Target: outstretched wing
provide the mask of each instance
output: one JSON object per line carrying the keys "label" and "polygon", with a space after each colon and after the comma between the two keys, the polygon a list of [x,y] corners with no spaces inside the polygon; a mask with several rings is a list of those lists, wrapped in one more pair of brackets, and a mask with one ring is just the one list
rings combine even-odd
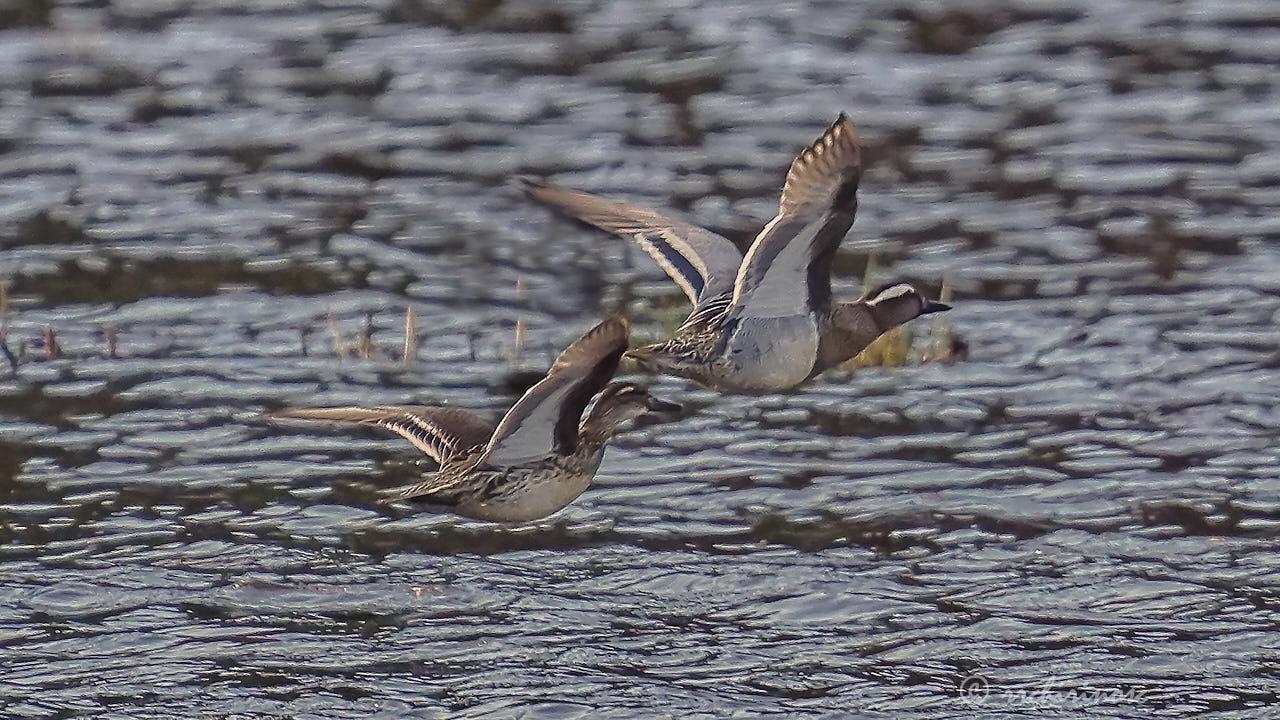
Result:
{"label": "outstretched wing", "polygon": [[587,403],[612,377],[628,344],[629,323],[623,315],[615,315],[598,324],[564,350],[557,358],[545,377],[526,392],[501,420],[478,464],[515,465],[547,457],[553,453],[567,454],[576,450],[580,417]]}
{"label": "outstretched wing", "polygon": [[522,188],[530,197],[571,217],[609,232],[633,238],[685,292],[695,306],[708,298],[730,292],[743,257],[731,241],[708,230],[670,218],[654,210],[577,191],[521,179]]}
{"label": "outstretched wing", "polygon": [[383,406],[365,408],[357,407],[314,409],[291,409],[271,413],[269,417],[355,423],[380,426],[389,429],[407,439],[438,463],[442,463],[449,457],[486,444],[494,431],[489,423],[462,409],[419,406]]}
{"label": "outstretched wing", "polygon": [[754,317],[785,317],[806,313],[811,308],[829,307],[831,297],[830,280],[831,268],[836,250],[853,223],[856,211],[856,193],[861,173],[861,154],[859,136],[849,119],[842,113],[820,138],[800,153],[790,167],[781,197],[778,215],[762,230],[750,247],[735,280],[732,313]]}

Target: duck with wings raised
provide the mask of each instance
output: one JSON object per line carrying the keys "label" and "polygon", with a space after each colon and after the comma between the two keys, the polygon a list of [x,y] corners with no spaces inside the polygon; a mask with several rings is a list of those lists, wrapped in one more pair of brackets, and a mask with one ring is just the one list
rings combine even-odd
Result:
{"label": "duck with wings raised", "polygon": [[[681,407],[651,396],[645,387],[627,382],[610,382],[628,345],[629,327],[627,319],[617,314],[594,327],[562,352],[543,379],[528,390],[495,426],[468,412],[456,408],[399,406],[282,410],[271,417],[360,423],[380,426],[400,434],[440,464],[437,473],[424,481],[392,491],[392,499],[418,499],[451,507],[458,514],[487,521],[520,522],[544,518],[569,504],[588,488],[599,466],[607,442],[623,423],[649,412],[672,413]],[[581,415],[594,396],[594,403],[584,420]]]}
{"label": "duck with wings raised", "polygon": [[851,359],[883,333],[921,315],[951,309],[947,305],[926,299],[916,288],[902,282],[885,285],[855,301],[832,302],[831,269],[836,250],[854,222],[861,167],[861,145],[855,128],[843,113],[823,134],[795,158],[786,177],[778,212],[753,241],[744,257],[729,239],[647,208],[546,184],[524,181],[524,189],[530,197],[578,220],[637,241],[684,291],[693,304],[693,311],[671,339],[627,353],[649,370],[682,377],[724,391],[752,393],[789,389],[827,369]]}

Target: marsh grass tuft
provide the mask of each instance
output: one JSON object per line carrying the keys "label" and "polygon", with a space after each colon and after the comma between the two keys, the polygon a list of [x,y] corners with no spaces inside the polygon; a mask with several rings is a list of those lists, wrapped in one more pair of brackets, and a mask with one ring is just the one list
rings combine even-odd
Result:
{"label": "marsh grass tuft", "polygon": [[508,354],[508,361],[509,365],[514,366],[519,365],[527,342],[527,331],[525,321],[523,317],[517,317],[513,333],[513,338],[512,345]]}
{"label": "marsh grass tuft", "polygon": [[332,310],[327,312],[327,324],[333,345],[333,352],[341,359],[346,359],[348,355],[348,351],[336,318]]}
{"label": "marsh grass tuft", "polygon": [[0,350],[9,364],[12,372],[16,375],[18,368],[18,359],[8,346],[7,339],[9,324],[9,300],[8,293],[10,280],[2,280],[0,284]]}
{"label": "marsh grass tuft", "polygon": [[415,311],[411,305],[406,310],[404,328],[404,343],[401,361],[402,365],[409,367],[416,363],[419,343]]}
{"label": "marsh grass tuft", "polygon": [[[928,340],[920,359],[922,363],[935,362],[951,363],[967,358],[967,344],[953,330],[947,313],[938,313],[933,319]],[[948,276],[944,276],[939,294],[939,302],[950,304],[953,294],[953,287]]]}
{"label": "marsh grass tuft", "polygon": [[61,345],[52,326],[47,326],[43,332],[42,337],[42,343],[47,359],[51,360],[61,358],[63,355]]}
{"label": "marsh grass tuft", "polygon": [[[344,360],[350,357],[371,361],[377,357],[396,359],[405,367],[410,367],[417,363],[420,343],[416,311],[411,306],[405,309],[403,343],[398,352],[390,348],[384,348],[380,352],[374,340],[375,325],[373,311],[365,311],[360,328],[350,342],[344,337],[337,318],[331,310],[326,313],[326,323],[331,341],[333,354],[340,359]],[[301,354],[307,356],[307,339],[311,329],[303,326],[300,330]]]}
{"label": "marsh grass tuft", "polygon": [[106,358],[118,358],[118,331],[115,325],[108,323],[101,326],[100,330],[104,343],[104,354]]}
{"label": "marsh grass tuft", "polygon": [[[517,316],[512,344],[507,353],[508,365],[513,368],[519,365],[527,342],[527,333],[526,324],[523,316]],[[517,303],[522,303],[527,295],[527,289],[523,277],[517,277],[515,292]]]}
{"label": "marsh grass tuft", "polygon": [[372,358],[374,346],[373,343],[373,312],[366,312],[354,348],[355,354],[362,359],[368,360]]}

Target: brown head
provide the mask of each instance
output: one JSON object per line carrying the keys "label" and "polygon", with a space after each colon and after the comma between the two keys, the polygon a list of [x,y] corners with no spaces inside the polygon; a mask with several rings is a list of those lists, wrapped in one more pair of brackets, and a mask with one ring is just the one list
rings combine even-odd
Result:
{"label": "brown head", "polygon": [[944,311],[952,309],[949,305],[927,299],[911,285],[904,283],[890,283],[877,288],[866,296],[863,300],[882,333],[922,315]]}
{"label": "brown head", "polygon": [[633,383],[620,381],[608,383],[600,393],[587,417],[583,420],[580,430],[583,443],[604,443],[627,421],[650,413],[668,415],[679,411],[682,406],[653,397],[645,386]]}
{"label": "brown head", "polygon": [[882,286],[858,301],[841,303],[832,309],[829,323],[821,338],[813,375],[842,363],[858,354],[884,333],[921,315],[948,310],[948,305],[928,300],[909,284],[893,283]]}

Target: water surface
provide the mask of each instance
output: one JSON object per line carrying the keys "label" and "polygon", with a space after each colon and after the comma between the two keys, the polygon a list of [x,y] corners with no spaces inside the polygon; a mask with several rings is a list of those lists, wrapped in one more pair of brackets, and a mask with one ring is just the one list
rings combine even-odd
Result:
{"label": "water surface", "polygon": [[[8,358],[0,358],[0,703],[9,717],[561,717],[956,716],[1272,717],[1280,688],[1279,598],[1280,266],[1276,9],[1267,2],[1019,2],[1005,9],[908,2],[773,4],[575,2],[448,5],[403,0],[385,3],[67,3],[2,33],[0,65],[0,280],[9,281]],[[634,317],[636,342],[659,337],[686,308],[679,290],[636,248],[551,217],[509,187],[517,173],[669,208],[743,243],[772,215],[787,162],[843,109],[852,115],[868,151],[858,219],[838,258],[837,293],[856,297],[870,258],[877,275],[955,291],[942,325],[968,348],[961,363],[919,362],[934,325],[921,321],[908,365],[834,373],[795,393],[738,399],[655,378],[655,393],[686,405],[678,421],[628,431],[610,448],[594,487],[567,509],[539,523],[506,528],[435,513],[385,513],[375,493],[416,473],[408,444],[372,431],[266,423],[260,411],[284,405],[443,403],[499,414],[564,345],[619,304]],[[416,356],[404,362],[404,313],[412,307],[419,333]]]}

